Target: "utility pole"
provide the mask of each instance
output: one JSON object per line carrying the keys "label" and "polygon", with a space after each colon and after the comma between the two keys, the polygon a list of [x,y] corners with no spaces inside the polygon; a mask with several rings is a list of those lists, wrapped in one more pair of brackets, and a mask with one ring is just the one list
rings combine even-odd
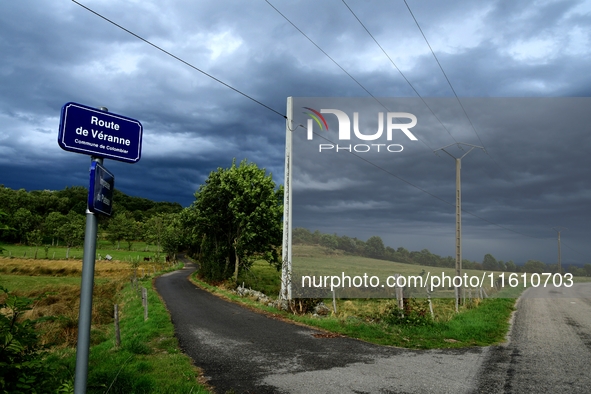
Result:
{"label": "utility pole", "polygon": [[[461,277],[462,261],[461,230],[461,159],[470,153],[473,149],[478,148],[484,151],[484,147],[463,143],[457,143],[455,144],[451,144],[435,150],[435,153],[440,150],[446,153],[455,160],[456,168],[456,243],[455,247],[456,255],[456,262],[455,266],[456,270],[456,276]],[[459,148],[462,149],[461,145],[468,146],[470,149],[458,158],[446,150],[450,147],[455,145]],[[461,296],[459,287],[456,287],[455,293],[456,303],[456,313],[458,310],[458,305],[460,304]]]}
{"label": "utility pole", "polygon": [[284,206],[283,225],[282,270],[281,282],[280,299],[288,301],[292,299],[292,285],[291,281],[292,269],[292,197],[292,133],[294,129],[291,129],[293,117],[293,101],[292,97],[288,97],[287,102],[285,163],[284,184]]}
{"label": "utility pole", "polygon": [[567,228],[558,226],[556,227],[551,228],[556,231],[558,235],[558,273],[561,274],[562,274],[561,265],[561,245],[560,234],[561,230],[567,230]]}

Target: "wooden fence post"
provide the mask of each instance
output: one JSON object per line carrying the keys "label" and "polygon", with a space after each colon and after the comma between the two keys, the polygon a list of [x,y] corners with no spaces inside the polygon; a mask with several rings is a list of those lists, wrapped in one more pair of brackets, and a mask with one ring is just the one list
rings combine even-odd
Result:
{"label": "wooden fence post", "polygon": [[484,287],[482,287],[482,290],[484,293],[485,298],[488,298],[488,295]]}
{"label": "wooden fence post", "polygon": [[119,348],[121,343],[120,332],[119,321],[118,310],[118,306],[116,303],[114,306],[114,317],[115,337],[115,344],[117,348]]}
{"label": "wooden fence post", "polygon": [[337,314],[336,297],[336,292],[333,288],[332,296],[333,294],[333,310],[335,315]]}
{"label": "wooden fence post", "polygon": [[430,310],[430,313],[433,320],[434,320],[434,314],[432,302],[431,297],[431,293],[428,288],[428,285],[426,285],[425,288],[427,295],[428,302]]}
{"label": "wooden fence post", "polygon": [[400,274],[395,274],[395,285],[396,283],[395,289],[395,293],[397,301],[398,308],[400,309],[403,314],[404,312],[404,298],[403,288],[398,286],[398,279],[400,276]]}
{"label": "wooden fence post", "polygon": [[142,303],[144,307],[144,320],[146,321],[148,318],[148,299],[147,290],[146,288],[142,288]]}

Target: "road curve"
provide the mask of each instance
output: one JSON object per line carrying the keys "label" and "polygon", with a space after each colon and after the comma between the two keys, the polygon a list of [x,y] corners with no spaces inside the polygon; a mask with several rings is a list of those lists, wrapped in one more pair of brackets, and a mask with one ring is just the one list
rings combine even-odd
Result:
{"label": "road curve", "polygon": [[480,382],[479,371],[488,353],[488,348],[472,348],[457,350],[441,350],[419,351],[374,345],[350,338],[317,338],[313,334],[320,334],[316,330],[284,322],[246,309],[236,304],[227,302],[196,287],[187,278],[196,268],[188,262],[184,269],[166,274],[156,279],[155,286],[169,310],[181,348],[200,367],[217,393],[339,393],[475,393]]}

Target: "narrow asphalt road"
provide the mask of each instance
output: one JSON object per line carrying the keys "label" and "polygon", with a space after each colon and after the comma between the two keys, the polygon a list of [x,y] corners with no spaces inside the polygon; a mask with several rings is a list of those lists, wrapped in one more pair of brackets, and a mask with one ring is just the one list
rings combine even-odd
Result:
{"label": "narrow asphalt road", "polygon": [[549,302],[544,298],[523,298],[516,317],[510,345],[467,349],[418,351],[374,345],[350,338],[317,338],[318,331],[274,319],[225,301],[198,288],[186,278],[196,269],[189,262],[184,269],[169,273],[156,279],[156,287],[170,312],[181,347],[204,372],[206,377],[218,393],[472,393],[585,392],[591,392],[589,361],[591,316],[588,291],[591,287],[581,288],[560,296],[587,296],[587,301],[560,298],[560,304]]}
{"label": "narrow asphalt road", "polygon": [[362,393],[469,393],[475,390],[477,373],[487,351],[483,349],[416,351],[374,345],[348,338],[315,338],[319,331],[277,320],[225,301],[193,285],[187,278],[196,268],[187,263],[185,269],[169,273],[156,279],[156,287],[170,312],[181,347],[202,369],[217,393]]}

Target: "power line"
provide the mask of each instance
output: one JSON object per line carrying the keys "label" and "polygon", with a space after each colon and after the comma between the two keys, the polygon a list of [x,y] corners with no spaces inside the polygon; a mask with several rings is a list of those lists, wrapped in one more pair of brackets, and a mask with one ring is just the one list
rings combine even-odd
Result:
{"label": "power line", "polygon": [[[453,93],[472,129],[483,147],[483,149],[486,154],[500,169],[504,171],[503,169],[497,161],[497,160],[492,157],[487,150],[482,140],[466,110],[458,96],[455,90],[435,53],[425,35],[419,23],[411,9],[406,0],[403,0],[418,29],[423,37],[440,69]],[[516,186],[519,186],[510,179],[508,180]]]}
{"label": "power line", "polygon": [[[400,74],[415,93],[419,97],[435,118],[439,121],[440,125],[444,128],[461,150],[461,146],[441,120],[435,113],[425,100],[395,63],[378,41],[347,3],[345,0],[342,0],[343,3],[359,23],[365,30]],[[489,153],[484,146],[484,145],[464,107],[456,93],[448,77],[434,52],[414,15],[407,4],[406,4],[423,37],[447,81],[454,94],[468,121],[483,146],[483,150],[489,158],[493,160],[498,167],[502,169],[500,165]],[[515,184],[512,180],[508,179],[511,183]]]}
{"label": "power line", "polygon": [[[423,31],[408,4],[406,0],[403,0],[405,4],[423,37],[446,80],[464,113],[474,131],[483,147],[484,145],[472,122],[458,96],[449,79],[437,57],[426,37]],[[483,150],[486,152],[486,149]]]}
{"label": "power line", "polygon": [[272,4],[267,0],[264,1],[270,6],[281,16],[289,23],[310,42],[338,67],[346,74],[360,87],[369,95],[373,98],[385,108],[386,108],[375,96],[356,79],[337,62],[325,51],[317,44],[297,26],[286,16],[282,13]]}
{"label": "power line", "polygon": [[[375,100],[383,107],[387,110],[389,109],[364,86],[346,70],[335,60],[315,42],[307,35],[285,15],[278,10],[274,5],[269,2],[269,0],[265,0],[268,5],[270,6],[291,25],[311,43],[319,50],[338,67],[347,75],[358,85],[370,96]],[[422,139],[419,140],[432,151],[434,150]]]}
{"label": "power line", "polygon": [[188,66],[236,92],[282,117],[286,119],[285,115],[261,102],[249,95],[226,83],[186,61],[160,47],[146,39],[133,32],[111,20],[97,12],[82,4],[75,0],[72,0],[73,2],[106,21],[144,42]]}
{"label": "power line", "polygon": [[365,30],[374,41],[388,59],[415,93],[422,101],[441,125],[447,132],[453,140],[457,143],[457,140],[453,136],[449,130],[437,116],[431,108],[420,94],[396,64],[365,25],[360,19],[346,2],[345,0],[342,0],[343,3],[348,9],[355,18]]}
{"label": "power line", "polygon": [[562,241],[562,245],[574,252],[586,258],[588,258],[588,254],[585,254],[575,249],[574,249],[569,245],[563,242]]}

